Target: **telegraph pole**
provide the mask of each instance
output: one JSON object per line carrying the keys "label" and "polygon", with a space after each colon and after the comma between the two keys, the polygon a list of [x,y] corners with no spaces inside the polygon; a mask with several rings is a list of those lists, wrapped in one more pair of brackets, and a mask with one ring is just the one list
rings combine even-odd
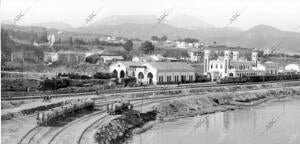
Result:
{"label": "telegraph pole", "polygon": [[144,95],[145,90],[145,86],[143,86],[143,93],[142,98],[141,111],[142,112],[143,105]]}

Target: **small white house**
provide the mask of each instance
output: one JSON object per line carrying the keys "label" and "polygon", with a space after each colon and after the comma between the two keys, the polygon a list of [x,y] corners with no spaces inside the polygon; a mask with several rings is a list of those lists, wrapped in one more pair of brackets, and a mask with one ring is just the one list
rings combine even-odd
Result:
{"label": "small white house", "polygon": [[44,62],[53,62],[58,60],[58,53],[52,52],[45,52],[44,55]]}
{"label": "small white house", "polygon": [[288,71],[300,72],[300,64],[289,64],[285,66],[285,70]]}
{"label": "small white house", "polygon": [[192,62],[200,62],[201,60],[202,58],[203,60],[204,55],[204,51],[202,49],[198,48],[193,48],[188,50],[188,54],[190,59],[188,59]]}
{"label": "small white house", "polygon": [[130,76],[134,76],[134,72],[136,68],[142,66],[143,63],[139,62],[123,61],[119,61],[114,63],[109,66],[109,70],[112,74],[113,73],[117,74],[117,78],[124,78]]}
{"label": "small white house", "polygon": [[124,57],[118,54],[116,54],[112,52],[107,51],[103,51],[100,55],[101,59],[102,58],[104,63],[107,63],[115,61],[120,61],[124,60]]}

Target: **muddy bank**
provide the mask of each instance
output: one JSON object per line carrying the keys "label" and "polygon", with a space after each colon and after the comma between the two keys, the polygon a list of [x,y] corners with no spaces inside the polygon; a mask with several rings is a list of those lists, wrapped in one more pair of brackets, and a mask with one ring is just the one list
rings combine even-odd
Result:
{"label": "muddy bank", "polygon": [[126,141],[126,139],[132,135],[132,132],[135,128],[143,126],[146,123],[150,121],[155,120],[156,116],[156,113],[152,111],[151,112],[143,113],[139,113],[141,112],[134,110],[130,110],[132,111],[125,112],[122,116],[115,119],[111,121],[107,124],[99,128],[95,135],[95,137],[96,141],[100,144],[111,144],[122,143]]}
{"label": "muddy bank", "polygon": [[162,120],[167,120],[191,116],[207,114],[222,111],[232,110],[240,108],[244,108],[250,106],[254,106],[267,101],[274,99],[278,99],[288,97],[300,96],[300,87],[294,87],[290,88],[281,88],[265,90],[259,90],[248,92],[242,92],[220,93],[216,94],[185,98],[164,102],[154,107],[154,109],[157,113],[157,119]]}

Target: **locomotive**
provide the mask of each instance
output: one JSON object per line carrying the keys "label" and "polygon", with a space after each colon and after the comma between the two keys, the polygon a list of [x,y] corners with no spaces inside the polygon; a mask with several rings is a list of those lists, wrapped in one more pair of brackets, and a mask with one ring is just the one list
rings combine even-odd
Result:
{"label": "locomotive", "polygon": [[126,111],[134,109],[133,108],[133,104],[130,103],[130,101],[117,101],[119,102],[115,102],[107,105],[107,112],[111,115],[116,115],[121,114]]}
{"label": "locomotive", "polygon": [[93,109],[94,105],[95,105],[94,101],[90,99],[86,99],[86,100],[66,101],[65,102],[62,106],[53,108],[47,111],[37,113],[37,121],[38,125],[49,125],[50,122],[58,118],[63,117],[74,112],[84,109]]}
{"label": "locomotive", "polygon": [[68,78],[54,78],[50,79],[46,78],[45,80],[40,82],[39,89],[42,90],[56,90],[60,88],[65,88],[69,86],[70,86],[70,79]]}
{"label": "locomotive", "polygon": [[255,82],[259,82],[272,81],[289,80],[300,80],[300,74],[283,74],[279,75],[271,75],[253,76],[235,77],[228,77],[216,80],[218,84],[233,83],[238,83]]}
{"label": "locomotive", "polygon": [[108,80],[116,77],[115,74],[111,73],[103,73],[99,72],[92,76],[93,77],[86,75],[82,75],[74,73],[58,73],[57,77],[49,79],[48,77],[40,82],[39,83],[39,87],[38,85],[39,90],[56,90],[61,88],[65,88],[73,86],[83,85],[89,83],[94,80]]}

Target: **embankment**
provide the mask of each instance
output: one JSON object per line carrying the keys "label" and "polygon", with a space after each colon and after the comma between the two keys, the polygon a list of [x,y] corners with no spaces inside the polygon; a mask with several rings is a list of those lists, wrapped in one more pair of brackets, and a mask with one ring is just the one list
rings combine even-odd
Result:
{"label": "embankment", "polygon": [[99,128],[95,136],[97,142],[101,144],[118,143],[122,143],[129,137],[133,134],[141,133],[149,129],[154,125],[159,122],[174,119],[191,116],[208,114],[213,113],[220,111],[225,111],[248,107],[249,106],[253,106],[274,99],[279,99],[289,97],[300,97],[300,86],[295,86],[297,87],[268,89],[248,91],[232,92],[212,94],[190,97],[184,97],[179,99],[163,102],[153,107],[153,112],[146,114],[141,114],[137,111],[123,114],[125,115],[118,118],[103,126]]}
{"label": "embankment", "polygon": [[178,99],[160,103],[160,104],[155,106],[154,109],[157,113],[157,118],[160,120],[164,120],[175,119],[177,118],[191,116],[207,114],[222,111],[232,110],[240,108],[244,108],[250,106],[254,106],[267,101],[274,99],[279,99],[289,97],[296,97],[296,96],[300,97],[300,87],[298,86],[296,87],[284,88],[268,89],[249,91],[233,92],[212,94],[200,96],[191,97]]}

